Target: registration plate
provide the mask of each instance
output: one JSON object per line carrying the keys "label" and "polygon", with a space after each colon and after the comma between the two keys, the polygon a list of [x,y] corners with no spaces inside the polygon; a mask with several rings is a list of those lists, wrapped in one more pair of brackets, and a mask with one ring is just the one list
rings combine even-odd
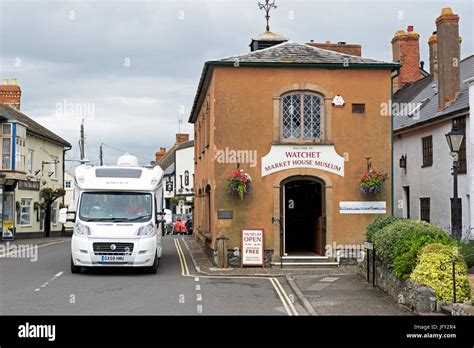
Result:
{"label": "registration plate", "polygon": [[101,256],[101,261],[104,262],[123,262],[124,260],[124,256]]}

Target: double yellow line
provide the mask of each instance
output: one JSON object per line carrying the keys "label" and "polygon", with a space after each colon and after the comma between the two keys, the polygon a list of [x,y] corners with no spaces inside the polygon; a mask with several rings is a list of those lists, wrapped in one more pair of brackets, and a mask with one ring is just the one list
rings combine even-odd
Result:
{"label": "double yellow line", "polygon": [[292,301],[290,299],[277,278],[269,278],[270,281],[275,289],[289,316],[298,316],[298,313],[293,305]]}
{"label": "double yellow line", "polygon": [[182,276],[190,276],[189,271],[186,260],[185,255],[182,249],[178,239],[174,239],[175,246],[178,254],[181,266],[182,272]]}
{"label": "double yellow line", "polygon": [[[282,303],[289,316],[297,316],[299,315],[292,302],[288,296],[286,292],[280,283],[278,279],[273,277],[274,278],[265,278],[270,280]],[[182,249],[178,238],[175,238],[174,241],[175,245],[178,255],[181,266],[182,276],[190,276],[189,269],[186,260],[185,255]],[[223,277],[218,276],[214,277],[208,277],[211,278],[235,278],[233,277]],[[238,278],[250,278],[254,279],[255,277],[235,277]],[[201,276],[206,278],[209,276]]]}

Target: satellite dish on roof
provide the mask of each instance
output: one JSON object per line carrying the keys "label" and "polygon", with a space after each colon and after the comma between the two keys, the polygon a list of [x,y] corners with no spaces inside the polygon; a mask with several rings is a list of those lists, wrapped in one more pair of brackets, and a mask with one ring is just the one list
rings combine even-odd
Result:
{"label": "satellite dish on roof", "polygon": [[130,153],[126,153],[120,157],[119,158],[117,162],[117,165],[121,166],[138,167],[139,165],[137,157],[134,156],[129,154]]}

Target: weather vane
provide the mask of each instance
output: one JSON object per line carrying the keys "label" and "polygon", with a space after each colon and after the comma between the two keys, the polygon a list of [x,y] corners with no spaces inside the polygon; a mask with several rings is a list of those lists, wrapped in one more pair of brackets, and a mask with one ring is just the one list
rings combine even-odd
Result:
{"label": "weather vane", "polygon": [[266,14],[265,16],[266,20],[266,31],[270,31],[269,23],[270,15],[269,16],[270,11],[272,8],[276,9],[277,7],[275,4],[275,0],[272,1],[272,3],[269,2],[269,0],[265,0],[265,4],[260,3],[260,2],[258,3],[259,9],[264,9]]}

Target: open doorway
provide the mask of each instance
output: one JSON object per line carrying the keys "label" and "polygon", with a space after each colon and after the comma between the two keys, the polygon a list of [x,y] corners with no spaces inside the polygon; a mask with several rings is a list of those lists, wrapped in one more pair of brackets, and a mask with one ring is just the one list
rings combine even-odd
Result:
{"label": "open doorway", "polygon": [[310,177],[293,177],[284,181],[282,187],[282,193],[283,215],[282,217],[284,229],[283,237],[284,249],[284,254],[293,255],[310,255],[315,254],[320,255],[324,255],[325,249],[325,236],[326,238],[324,195],[324,182],[316,178]]}

